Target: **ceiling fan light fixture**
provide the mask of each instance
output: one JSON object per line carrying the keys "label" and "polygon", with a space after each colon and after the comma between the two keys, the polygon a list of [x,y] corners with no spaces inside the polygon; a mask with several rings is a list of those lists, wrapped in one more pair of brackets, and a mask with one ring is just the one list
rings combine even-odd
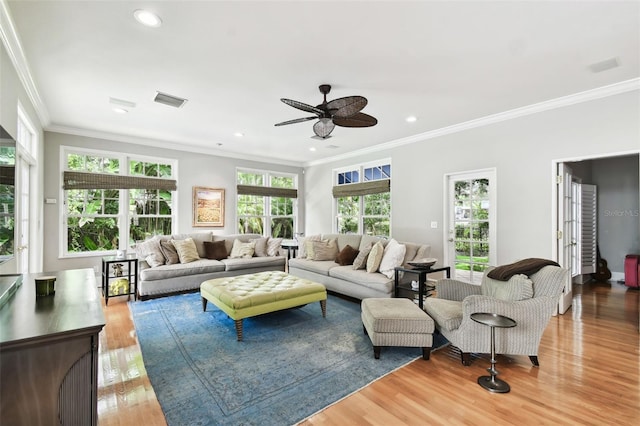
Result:
{"label": "ceiling fan light fixture", "polygon": [[320,118],[318,122],[315,123],[313,127],[314,133],[318,136],[322,138],[327,138],[333,130],[336,127],[331,118]]}

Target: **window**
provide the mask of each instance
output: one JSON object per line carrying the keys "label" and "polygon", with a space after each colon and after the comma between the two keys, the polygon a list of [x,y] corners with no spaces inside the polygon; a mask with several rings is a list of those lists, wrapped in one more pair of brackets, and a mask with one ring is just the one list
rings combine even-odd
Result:
{"label": "window", "polygon": [[173,160],[130,157],[122,154],[69,148],[63,148],[64,168],[64,218],[62,255],[69,255],[110,252],[118,249],[125,249],[137,241],[146,239],[155,234],[170,234],[175,220],[173,205],[175,181],[171,179],[175,173],[176,167]]}
{"label": "window", "polygon": [[369,235],[390,236],[390,228],[391,206],[390,190],[391,168],[390,164],[385,161],[373,165],[369,164],[335,171],[336,183],[333,190],[335,202],[335,219],[336,233],[361,233]]}
{"label": "window", "polygon": [[236,205],[238,229],[238,233],[254,233],[279,238],[293,238],[297,222],[297,175],[265,171],[245,170],[237,170],[237,201]]}

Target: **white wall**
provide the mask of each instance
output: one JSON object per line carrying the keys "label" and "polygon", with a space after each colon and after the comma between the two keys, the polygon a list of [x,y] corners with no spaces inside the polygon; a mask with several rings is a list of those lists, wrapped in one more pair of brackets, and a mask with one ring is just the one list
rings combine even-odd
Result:
{"label": "white wall", "polygon": [[[62,177],[59,162],[61,146],[78,146],[86,148],[174,159],[178,159],[178,194],[177,207],[178,223],[176,233],[211,230],[218,234],[226,234],[237,233],[235,211],[236,189],[236,167],[243,167],[299,174],[299,205],[304,205],[304,184],[302,168],[193,153],[167,149],[152,148],[145,146],[88,137],[51,132],[45,132],[45,155],[48,160],[45,169],[45,177],[44,198],[56,198],[58,204],[45,204],[44,266],[45,270],[54,270],[93,267],[100,264],[100,257],[59,258],[59,249],[62,199],[61,195]],[[225,189],[225,226],[221,228],[192,228],[192,186],[201,186]],[[304,216],[304,209],[300,208],[300,215]]]}
{"label": "white wall", "polygon": [[[38,152],[36,160],[38,165],[42,165],[43,140],[41,123],[17,74],[13,64],[5,48],[4,44],[0,43],[0,123],[15,139],[17,134],[18,108],[19,101],[35,127],[39,141]],[[41,271],[42,261],[42,248],[40,244],[31,244],[30,251],[32,271],[37,272]],[[34,225],[32,231],[36,234],[34,238],[39,242],[42,238],[42,208],[38,208],[36,212],[32,212],[31,219]],[[37,178],[31,182],[31,192],[34,197],[42,198],[42,188],[43,176],[42,167],[37,167],[36,172]],[[17,268],[15,259],[0,265],[0,273],[15,273]],[[24,208],[29,208],[21,205],[17,198],[15,209],[17,215]]]}
{"label": "white wall", "polygon": [[[400,240],[431,244],[433,256],[442,259],[444,233],[443,200],[444,176],[448,173],[490,168],[497,168],[497,263],[501,264],[527,257],[552,258],[554,232],[552,207],[553,203],[552,164],[554,160],[621,152],[640,151],[640,99],[638,90],[543,112],[365,155],[355,158],[344,159],[327,164],[310,166],[306,170],[306,235],[332,232],[332,168],[383,158],[392,158],[392,236]],[[430,221],[439,221],[439,229],[430,229]]]}

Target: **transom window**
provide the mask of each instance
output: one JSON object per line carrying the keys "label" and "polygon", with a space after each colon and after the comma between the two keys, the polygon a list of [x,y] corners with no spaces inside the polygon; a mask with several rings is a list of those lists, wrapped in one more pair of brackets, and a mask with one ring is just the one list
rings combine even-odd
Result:
{"label": "transom window", "polygon": [[297,175],[266,171],[237,169],[237,200],[236,204],[238,233],[254,233],[272,237],[289,239],[293,238],[297,223]]}
{"label": "transom window", "polygon": [[390,236],[391,199],[390,194],[391,164],[387,161],[381,161],[376,163],[363,165],[356,167],[352,166],[343,170],[334,171],[336,185],[333,190],[335,202],[335,231],[339,233],[360,233],[379,236]]}
{"label": "transom window", "polygon": [[[171,234],[175,220],[173,202],[175,195],[168,182],[173,182],[176,168],[175,160],[156,159],[128,156],[122,154],[63,147],[64,172],[77,172],[73,177],[64,176],[64,225],[61,238],[62,243],[62,254],[69,256],[86,253],[100,254],[130,247],[136,241],[144,240],[154,235]],[[76,175],[85,176],[85,181],[78,182]]]}

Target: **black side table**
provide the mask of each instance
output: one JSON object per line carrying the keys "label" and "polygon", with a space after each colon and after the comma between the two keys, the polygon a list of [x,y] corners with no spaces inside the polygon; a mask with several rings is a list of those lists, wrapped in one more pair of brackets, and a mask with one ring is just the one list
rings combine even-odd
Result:
{"label": "black side table", "polygon": [[510,387],[508,383],[495,377],[499,374],[495,367],[496,363],[495,342],[495,328],[509,328],[514,327],[517,325],[516,321],[503,315],[488,313],[472,313],[470,317],[474,321],[481,324],[486,325],[491,327],[491,367],[486,370],[490,373],[490,376],[480,376],[477,381],[479,385],[491,392],[498,393],[506,393],[510,391]]}
{"label": "black side table", "polygon": [[[108,256],[102,258],[102,293],[105,299],[105,305],[108,305],[109,297],[123,296],[127,294],[128,300],[133,293],[135,301],[137,298],[138,263],[136,255],[128,255],[124,257]],[[129,282],[125,293],[111,294],[110,283],[114,282],[119,279],[125,279]],[[120,272],[114,269],[114,265],[121,265]]]}
{"label": "black side table", "polygon": [[423,298],[430,296],[429,292],[436,288],[432,286],[426,286],[426,276],[431,273],[446,271],[447,278],[450,278],[450,267],[415,268],[395,267],[394,297],[399,297],[401,292],[408,293],[406,292],[411,292],[410,294],[414,295],[416,291],[408,284],[399,284],[399,273],[401,272],[417,274],[418,278],[419,286],[417,290],[419,299],[418,305],[423,310]]}
{"label": "black side table", "polygon": [[295,241],[284,241],[281,243],[281,247],[285,249],[287,249],[287,260],[288,260],[295,257],[299,246],[297,241],[293,240]]}

